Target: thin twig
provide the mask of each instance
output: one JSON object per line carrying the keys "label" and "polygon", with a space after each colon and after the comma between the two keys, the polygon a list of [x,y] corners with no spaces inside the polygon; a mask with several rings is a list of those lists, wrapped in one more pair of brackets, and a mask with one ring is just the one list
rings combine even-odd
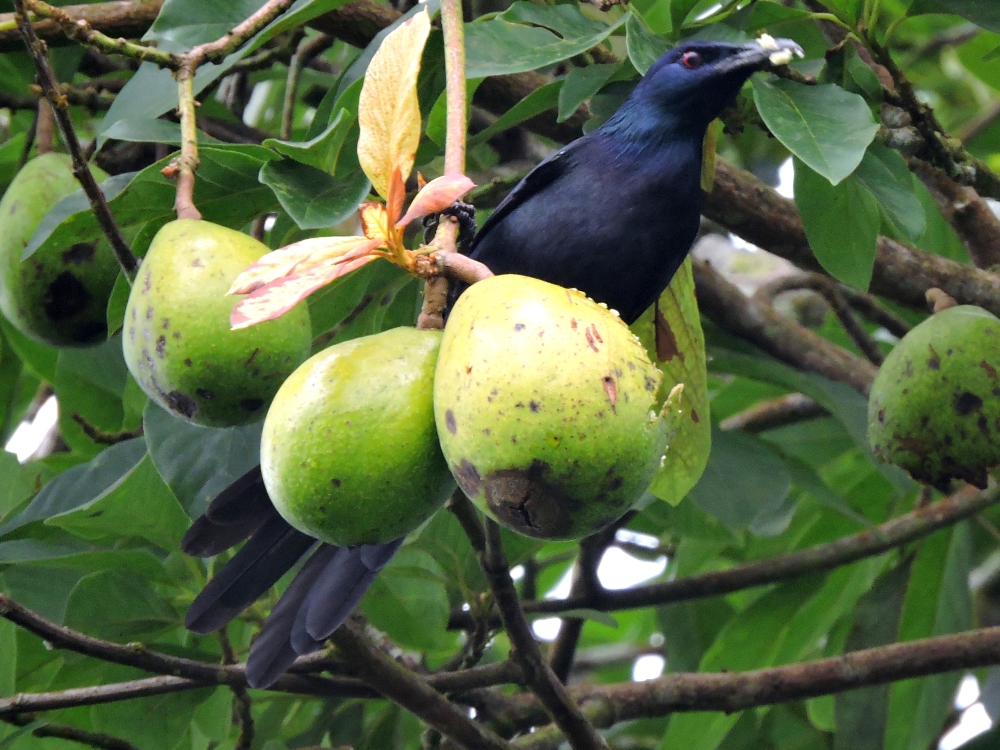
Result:
{"label": "thin twig", "polygon": [[164,170],[165,175],[176,178],[175,213],[179,219],[202,219],[201,214],[195,206],[193,198],[196,171],[199,164],[197,136],[196,105],[193,88],[193,81],[197,66],[193,58],[185,56],[184,64],[177,74],[179,101],[178,109],[181,131],[181,152]]}
{"label": "thin twig", "polygon": [[346,622],[330,637],[338,650],[357,670],[363,681],[383,695],[412,713],[446,736],[452,738],[471,750],[509,750],[509,744],[485,727],[473,721],[460,709],[410,671],[368,643],[360,629],[353,622]]}
{"label": "thin twig", "polygon": [[280,133],[282,139],[287,140],[291,139],[297,90],[302,71],[315,57],[333,44],[335,40],[330,35],[321,34],[310,39],[302,40],[289,62],[284,95]]}
{"label": "thin twig", "polygon": [[14,0],[15,13],[19,29],[35,65],[39,81],[52,108],[64,143],[72,158],[73,172],[87,196],[93,211],[127,279],[131,284],[138,267],[138,260],[126,242],[84,157],[74,128],[65,96],[61,95],[60,86],[48,61],[46,46],[37,38],[29,21],[25,8],[25,0]]}
{"label": "thin twig", "polygon": [[[252,700],[245,686],[233,685],[231,689],[237,705],[235,713],[239,727],[239,734],[235,750],[250,750],[253,743],[255,726],[252,711],[253,705]],[[224,664],[233,664],[238,662],[229,639],[227,629],[223,628],[218,631],[218,636]]]}
{"label": "thin twig", "polygon": [[197,46],[184,55],[186,64],[190,64],[195,69],[205,63],[219,62],[247,42],[279,15],[288,9],[294,0],[268,0],[257,11],[217,40]]}
{"label": "thin twig", "polygon": [[871,363],[838,346],[777,313],[771,305],[758,298],[748,298],[741,291],[705,262],[695,261],[693,269],[699,309],[722,329],[754,344],[778,359],[804,371],[816,373],[833,380],[846,383],[862,394],[867,396],[877,371]]}
{"label": "thin twig", "polygon": [[[1000,501],[1000,490],[994,487],[982,492],[967,486],[947,497],[867,530],[826,543],[772,558],[741,564],[731,568],[618,591],[600,591],[599,596],[588,598],[546,599],[524,603],[523,610],[531,614],[557,615],[568,610],[591,609],[608,612],[657,606],[675,602],[718,596],[828,570],[881,554],[973,516]],[[468,612],[453,610],[449,618],[448,629],[465,629],[473,624]]]}
{"label": "thin twig", "polygon": [[[86,745],[103,750],[139,750],[137,747],[123,739],[103,733],[87,731],[73,726],[47,722],[31,731],[31,735],[38,738],[57,738]],[[2,721],[15,726],[22,727],[28,726],[36,721],[37,717],[32,714],[23,714],[18,716],[2,718]]]}
{"label": "thin twig", "polygon": [[830,305],[845,331],[869,360],[876,365],[881,365],[884,357],[878,344],[869,334],[855,316],[845,297],[835,281],[828,276],[818,273],[803,272],[781,277],[760,287],[755,294],[756,297],[770,301],[776,296],[786,291],[808,289],[820,294]]}
{"label": "thin twig", "polygon": [[579,707],[570,697],[566,689],[543,658],[522,610],[502,547],[499,525],[488,519],[485,525],[485,549],[479,553],[481,566],[493,591],[504,627],[512,644],[512,655],[524,672],[526,681],[549,715],[564,734],[573,750],[608,750],[608,745],[594,727],[587,721]]}
{"label": "thin twig", "polygon": [[722,430],[741,430],[753,433],[758,433],[825,416],[829,416],[829,412],[810,398],[800,393],[792,393],[784,396],[766,400],[722,420],[719,425]]}
{"label": "thin twig", "polygon": [[899,339],[905,336],[912,328],[909,323],[894,313],[886,309],[871,295],[857,290],[845,284],[840,284],[839,289],[853,309],[869,321],[884,328]]}

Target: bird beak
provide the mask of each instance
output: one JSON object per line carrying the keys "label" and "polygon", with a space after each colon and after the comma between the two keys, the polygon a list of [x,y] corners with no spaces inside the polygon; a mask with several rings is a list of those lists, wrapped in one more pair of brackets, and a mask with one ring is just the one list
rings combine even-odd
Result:
{"label": "bird beak", "polygon": [[789,39],[775,39],[764,33],[760,38],[741,47],[737,53],[723,60],[716,64],[715,70],[720,73],[730,72],[740,70],[759,70],[788,63],[795,57],[804,57],[804,53],[800,45]]}

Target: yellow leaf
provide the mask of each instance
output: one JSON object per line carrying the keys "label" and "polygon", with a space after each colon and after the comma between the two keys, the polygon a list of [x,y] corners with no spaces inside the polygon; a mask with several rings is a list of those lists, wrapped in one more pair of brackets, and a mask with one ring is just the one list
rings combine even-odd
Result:
{"label": "yellow leaf", "polygon": [[359,115],[360,135],[358,143],[359,162],[377,192],[385,198],[389,198],[389,182],[394,170],[398,168],[404,181],[412,169],[420,137],[421,121],[416,87],[422,52],[430,30],[430,18],[427,12],[420,12],[399,27],[385,38],[369,64],[359,99]]}
{"label": "yellow leaf", "polygon": [[367,241],[364,237],[345,236],[312,238],[300,241],[266,254],[236,277],[227,294],[248,294],[266,285],[301,269],[302,264],[313,265],[342,256]]}
{"label": "yellow leaf", "polygon": [[681,419],[676,433],[670,440],[663,466],[649,487],[650,493],[676,506],[699,480],[706,466],[711,446],[711,428],[707,387],[707,371],[704,338],[695,297],[690,256],[684,262],[655,306],[646,311],[631,327],[665,376],[657,399],[663,404],[675,383],[684,383],[683,391],[675,396]]}
{"label": "yellow leaf", "polygon": [[369,202],[361,205],[359,212],[363,233],[369,239],[387,243],[391,237],[388,214],[384,205],[376,202]]}
{"label": "yellow leaf", "polygon": [[[285,250],[310,242],[314,244],[312,253],[299,261],[292,272],[287,272],[267,282],[258,283],[254,291],[236,305],[229,317],[229,324],[233,331],[280,317],[318,289],[376,259],[379,241],[358,237],[318,237],[313,240],[305,240],[281,249]],[[348,262],[341,262],[348,256],[352,256]]]}

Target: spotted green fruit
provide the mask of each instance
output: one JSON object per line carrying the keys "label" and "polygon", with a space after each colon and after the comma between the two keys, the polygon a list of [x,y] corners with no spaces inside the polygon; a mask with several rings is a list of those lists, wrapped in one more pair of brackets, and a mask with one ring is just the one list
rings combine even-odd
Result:
{"label": "spotted green fruit", "polygon": [[979,487],[986,487],[987,471],[1000,463],[1000,319],[975,306],[958,306],[934,314],[903,337],[884,362],[874,382],[869,402],[868,438],[877,457],[906,469],[916,479],[946,490],[951,478],[963,479]]}
{"label": "spotted green fruit", "polygon": [[161,406],[194,423],[210,426],[230,426],[259,420],[283,381],[308,357],[312,342],[308,308],[301,304],[278,319],[233,332],[228,318],[239,298],[225,295],[235,277],[269,250],[265,245],[244,234],[206,221],[177,220],[166,224],[155,236],[141,266],[126,307],[123,343],[126,365],[145,392]]}
{"label": "spotted green fruit", "polygon": [[662,463],[669,431],[667,421],[656,413],[656,398],[662,375],[650,361],[642,345],[617,316],[577,292],[519,275],[502,275],[474,284],[458,300],[447,323],[436,372],[434,391],[435,415],[444,456],[463,491],[485,512],[510,529],[538,538],[576,538],[591,534],[619,518],[639,499]]}
{"label": "spotted green fruit", "polygon": [[440,332],[401,328],[338,344],[313,356],[289,377],[276,396],[265,420],[261,443],[261,467],[266,488],[278,512],[295,528],[329,543],[343,545],[384,543],[405,535],[429,518],[446,500],[455,487],[437,441],[432,402],[432,382],[441,339]]}
{"label": "spotted green fruit", "polygon": [[[22,255],[43,218],[59,200],[80,188],[71,171],[71,159],[65,154],[47,153],[29,161],[13,180],[0,201],[0,310],[13,326],[32,339],[56,346],[79,346],[98,343],[107,338],[106,307],[119,270],[115,257],[104,240],[40,249],[23,262]],[[100,169],[92,168],[95,179],[102,180],[107,176]]]}

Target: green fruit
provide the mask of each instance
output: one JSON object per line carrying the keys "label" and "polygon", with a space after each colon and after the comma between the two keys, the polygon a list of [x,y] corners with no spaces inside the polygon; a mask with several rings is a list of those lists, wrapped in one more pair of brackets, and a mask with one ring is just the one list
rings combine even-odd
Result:
{"label": "green fruit", "polygon": [[438,444],[432,404],[432,382],[441,339],[440,332],[401,328],[338,344],[313,356],[288,378],[276,396],[266,418],[261,441],[261,467],[266,488],[278,512],[295,528],[331,544],[344,545],[384,543],[405,535],[429,518],[446,500],[455,487]]}
{"label": "green fruit", "polygon": [[868,437],[874,452],[881,459],[906,469],[914,478],[945,490],[953,477],[986,488],[987,471],[1000,463],[1000,319],[975,306],[956,306],[933,315],[906,334],[884,361],[872,387],[868,413]]}
{"label": "green fruit", "polygon": [[474,284],[458,300],[447,323],[435,377],[435,414],[443,452],[460,487],[480,508],[503,525],[525,535],[542,538],[578,538],[597,531],[620,517],[639,499],[662,463],[669,425],[654,412],[661,375],[637,339],[619,318],[580,293],[522,276],[502,275]]}
{"label": "green fruit", "polygon": [[279,318],[237,331],[230,330],[230,313],[240,298],[226,295],[235,277],[269,250],[265,245],[242,233],[206,221],[178,220],[166,224],[155,236],[141,266],[126,307],[123,346],[127,367],[146,393],[161,406],[194,423],[210,426],[229,426],[251,422],[261,418],[284,379],[308,357],[311,345],[310,321],[306,305],[301,304]]}
{"label": "green fruit", "polygon": [[[99,343],[105,339],[107,332],[106,313],[107,303],[119,271],[117,262],[106,240],[75,244],[67,248],[41,248],[22,263],[22,254],[43,218],[59,200],[80,188],[71,171],[71,159],[64,154],[48,153],[29,161],[13,180],[0,201],[0,311],[20,331],[32,339],[57,346],[75,346]],[[98,182],[108,176],[99,169],[91,168]]]}

